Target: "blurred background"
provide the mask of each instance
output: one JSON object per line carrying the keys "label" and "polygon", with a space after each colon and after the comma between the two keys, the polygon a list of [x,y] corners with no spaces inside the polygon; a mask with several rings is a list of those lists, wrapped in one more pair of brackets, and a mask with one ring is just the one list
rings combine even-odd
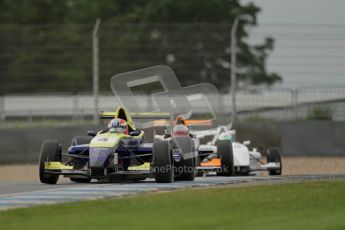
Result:
{"label": "blurred background", "polygon": [[[183,87],[201,83],[210,83],[216,86],[221,95],[227,115],[233,114],[232,94],[236,95],[236,115],[234,123],[239,140],[251,140],[253,145],[262,147],[279,146],[286,160],[287,173],[321,173],[345,171],[345,38],[345,2],[341,0],[324,1],[320,0],[211,0],[207,1],[187,0],[101,0],[97,1],[77,0],[53,0],[19,1],[0,0],[0,168],[5,169],[4,165],[23,164],[36,164],[41,143],[45,139],[59,139],[67,148],[73,136],[82,135],[88,130],[98,129],[96,114],[97,110],[113,111],[118,103],[110,88],[110,78],[116,74],[157,65],[168,65],[174,70]],[[306,165],[312,161],[315,167],[308,171]],[[237,78],[231,86],[231,74]]]}

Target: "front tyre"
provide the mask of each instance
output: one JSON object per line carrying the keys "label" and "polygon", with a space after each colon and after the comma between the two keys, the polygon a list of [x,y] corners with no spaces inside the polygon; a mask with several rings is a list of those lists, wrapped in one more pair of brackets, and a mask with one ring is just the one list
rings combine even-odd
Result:
{"label": "front tyre", "polygon": [[52,140],[47,140],[43,142],[41,149],[39,160],[39,177],[41,182],[47,184],[56,184],[59,178],[59,174],[52,174],[46,173],[45,166],[45,162],[54,161],[61,161],[61,154],[62,150],[61,149],[61,145],[58,141]]}
{"label": "front tyre", "polygon": [[168,141],[158,141],[153,144],[153,165],[152,163],[154,176],[157,183],[170,183],[173,181],[174,177],[174,173],[172,161],[170,152],[169,143]]}
{"label": "front tyre", "polygon": [[221,161],[221,172],[217,174],[219,175],[224,176],[232,176],[235,174],[234,161],[232,143],[229,141],[218,141],[216,145],[217,147],[217,153],[219,154]]}
{"label": "front tyre", "polygon": [[277,169],[269,170],[269,175],[281,175],[282,173],[282,161],[280,151],[278,148],[269,148],[267,151],[267,163],[279,163],[280,167]]}

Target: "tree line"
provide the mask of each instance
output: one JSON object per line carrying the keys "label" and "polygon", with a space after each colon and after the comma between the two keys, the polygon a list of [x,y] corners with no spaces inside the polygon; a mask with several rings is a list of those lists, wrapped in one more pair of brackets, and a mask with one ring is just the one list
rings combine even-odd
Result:
{"label": "tree line", "polygon": [[230,49],[230,29],[236,17],[240,18],[237,34],[238,48],[237,65],[240,70],[238,76],[243,85],[260,84],[273,84],[281,79],[279,75],[267,71],[266,64],[267,59],[274,46],[274,39],[266,38],[261,44],[253,46],[246,41],[249,35],[245,29],[256,25],[256,18],[261,9],[253,4],[242,5],[239,0],[210,0],[206,1],[194,0],[100,0],[96,1],[82,0],[37,0],[33,1],[19,0],[0,0],[0,94],[43,92],[71,92],[76,93],[92,91],[92,45],[91,34],[96,17],[102,20],[100,31],[100,85],[103,92],[110,92],[109,79],[115,74],[156,65],[165,64],[173,68],[183,86],[207,81],[217,86],[220,91],[228,91],[230,83],[229,75]]}

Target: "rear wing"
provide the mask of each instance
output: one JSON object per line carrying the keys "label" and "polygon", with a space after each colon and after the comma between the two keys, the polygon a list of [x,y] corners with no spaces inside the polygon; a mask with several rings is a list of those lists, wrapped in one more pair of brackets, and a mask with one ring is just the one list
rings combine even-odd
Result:
{"label": "rear wing", "polygon": [[[127,113],[127,119],[128,125],[129,125],[133,128],[134,128],[134,124],[131,119],[138,119],[155,120],[153,123],[155,127],[155,122],[160,121],[166,122],[167,126],[172,130],[173,126],[173,122],[174,118],[173,114],[165,112],[135,112],[133,113]],[[102,122],[102,120],[113,119],[119,113],[115,112],[108,112],[102,111],[99,113],[99,117]]]}
{"label": "rear wing", "polygon": [[[212,120],[185,120],[186,125],[191,126],[212,126]],[[165,120],[156,120],[158,121],[154,121],[154,126],[166,126],[170,124]]]}
{"label": "rear wing", "polygon": [[[133,113],[130,113],[131,118],[136,119],[157,119],[165,120],[163,119],[169,120],[173,119],[173,115],[171,113],[161,112],[137,112]],[[112,119],[115,117],[116,113],[117,112],[109,112],[101,111],[99,114],[100,119]]]}

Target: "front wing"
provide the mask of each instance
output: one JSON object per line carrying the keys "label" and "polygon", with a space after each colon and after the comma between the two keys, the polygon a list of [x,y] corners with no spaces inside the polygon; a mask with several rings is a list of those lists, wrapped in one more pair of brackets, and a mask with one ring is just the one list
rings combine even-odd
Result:
{"label": "front wing", "polygon": [[90,169],[77,170],[73,168],[73,166],[66,165],[60,162],[45,162],[45,173],[50,174],[55,174],[62,175],[66,177],[75,177],[75,176],[95,179],[114,178],[118,177],[123,178],[125,177],[129,179],[132,177],[136,178],[140,177],[145,178],[149,178],[153,176],[153,175],[150,169],[150,163],[144,163],[143,165],[137,166],[132,166],[127,169],[129,170],[119,170],[111,173],[107,173],[105,169],[105,171],[104,176],[96,176],[91,175]]}

